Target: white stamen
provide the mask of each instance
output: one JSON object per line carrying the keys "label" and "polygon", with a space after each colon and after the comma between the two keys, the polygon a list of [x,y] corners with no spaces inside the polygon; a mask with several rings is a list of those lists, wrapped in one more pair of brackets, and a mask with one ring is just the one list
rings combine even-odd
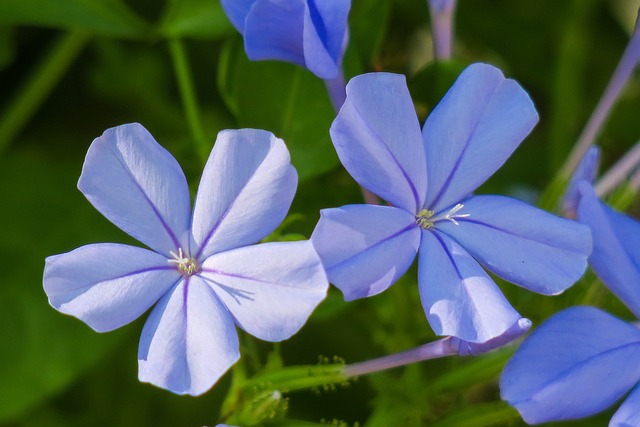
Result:
{"label": "white stamen", "polygon": [[458,214],[457,212],[461,210],[465,206],[459,203],[449,210],[446,214],[433,217],[434,212],[426,209],[419,211],[416,215],[416,222],[420,227],[425,229],[432,228],[437,221],[447,220],[451,222],[456,225],[459,225],[458,221],[456,221],[456,218],[465,218],[470,216],[470,214]]}
{"label": "white stamen", "polygon": [[168,251],[173,258],[168,260],[169,263],[177,264],[179,271],[184,275],[190,276],[195,273],[199,270],[198,266],[195,260],[190,258],[185,257],[181,248],[178,249],[178,254],[172,251]]}

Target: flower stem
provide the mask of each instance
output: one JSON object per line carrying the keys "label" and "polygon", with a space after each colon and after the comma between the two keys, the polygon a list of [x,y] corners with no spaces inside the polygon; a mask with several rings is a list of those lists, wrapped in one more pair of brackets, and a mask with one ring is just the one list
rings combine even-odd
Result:
{"label": "flower stem", "polygon": [[60,80],[91,38],[91,34],[83,31],[71,31],[62,36],[37,66],[15,98],[7,107],[0,121],[0,152],[7,148],[15,136],[19,133],[47,96]]}
{"label": "flower stem", "polygon": [[451,346],[452,337],[448,337],[443,339],[422,345],[418,347],[402,352],[363,362],[355,363],[344,367],[344,374],[349,377],[362,375],[377,372],[388,369],[427,360],[439,358],[457,354],[457,350]]}
{"label": "flower stem", "polygon": [[195,91],[188,59],[184,45],[182,41],[177,39],[169,40],[169,48],[184,109],[192,137],[197,144],[199,153],[206,159],[209,149],[206,134],[203,127],[199,108],[197,98]]}
{"label": "flower stem", "polygon": [[590,118],[568,158],[564,166],[561,170],[561,174],[566,178],[570,177],[580,160],[584,155],[590,146],[594,144],[596,138],[600,132],[606,119],[637,64],[640,59],[640,20],[637,20],[632,36],[614,73],[603,95]]}
{"label": "flower stem", "polygon": [[434,45],[434,55],[437,60],[447,60],[451,59],[453,42],[453,20],[456,4],[456,0],[428,0],[431,17],[432,29],[432,34]]}
{"label": "flower stem", "polygon": [[467,341],[451,336],[405,351],[364,362],[355,363],[344,367],[344,375],[349,376],[358,376],[418,362],[455,355],[464,356],[483,354],[501,347],[517,339],[526,333],[531,328],[531,321],[525,318],[521,318],[501,334],[485,342],[477,343]]}
{"label": "flower stem", "polygon": [[635,169],[640,165],[640,142],[639,142],[629,151],[613,166],[598,181],[595,187],[595,191],[599,198],[603,198],[609,194]]}
{"label": "flower stem", "polygon": [[346,99],[346,88],[343,71],[340,68],[338,75],[333,79],[324,80],[330,98],[335,111],[338,112],[344,103]]}

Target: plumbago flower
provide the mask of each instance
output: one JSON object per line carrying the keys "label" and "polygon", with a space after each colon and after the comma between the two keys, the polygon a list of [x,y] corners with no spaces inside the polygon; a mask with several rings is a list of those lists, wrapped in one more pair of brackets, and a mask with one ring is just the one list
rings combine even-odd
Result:
{"label": "plumbago flower", "polygon": [[138,354],[140,379],[179,394],[198,395],[208,390],[239,358],[239,344],[234,324],[260,339],[274,341],[286,339],[299,330],[318,303],[325,297],[328,284],[320,261],[309,241],[252,245],[272,232],[285,217],[297,187],[297,177],[284,142],[265,131],[247,129],[220,133],[205,167],[192,212],[186,179],[176,160],[139,124],[129,124],[106,130],[89,148],[78,185],[79,189],[102,214],[117,226],[152,249],[109,243],[86,245],[68,253],[47,257],[43,282],[51,305],[62,312],[77,317],[99,332],[110,331],[131,322],[156,303],[143,328]]}
{"label": "plumbago flower", "polygon": [[582,275],[591,246],[588,228],[573,221],[557,217],[513,199],[493,195],[469,196],[472,192],[500,167],[534,126],[538,117],[530,98],[516,82],[505,78],[499,70],[487,64],[473,64],[465,70],[428,118],[421,132],[404,77],[383,72],[354,77],[347,86],[347,99],[331,128],[331,136],[342,163],[360,185],[389,202],[392,206],[352,205],[323,210],[312,240],[325,266],[329,280],[341,290],[347,300],[379,294],[394,283],[410,267],[419,249],[418,278],[421,299],[429,322],[437,334],[454,336],[466,341],[481,343],[499,336],[515,325],[521,318],[478,262],[495,274],[533,291],[545,294],[556,294],[563,291]]}
{"label": "plumbago flower", "polygon": [[[625,427],[640,425],[640,330],[637,323],[628,323],[598,309],[584,306],[569,308],[549,318],[525,340],[507,364],[500,380],[501,396],[519,411],[525,421],[531,424],[590,416],[607,408],[631,391],[610,421],[609,426]],[[589,183],[583,180],[578,187],[580,196],[577,213],[578,220],[590,227],[593,237],[593,252],[589,259],[590,265],[603,282],[631,311],[636,317],[640,319],[640,222],[613,210],[600,201]]]}
{"label": "plumbago flower", "polygon": [[319,77],[326,80],[335,78],[340,74],[342,58],[348,41],[347,21],[351,0],[221,0],[221,4],[234,27],[244,36],[246,54],[252,60],[273,59],[293,63],[306,68]]}

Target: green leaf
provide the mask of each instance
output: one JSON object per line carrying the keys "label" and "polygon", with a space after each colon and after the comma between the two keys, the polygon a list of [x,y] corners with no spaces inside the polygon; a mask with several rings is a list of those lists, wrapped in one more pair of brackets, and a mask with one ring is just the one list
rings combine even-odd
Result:
{"label": "green leaf", "polygon": [[188,37],[206,39],[216,39],[235,31],[226,16],[219,1],[211,0],[169,0],[162,22],[159,28],[159,32],[167,38],[181,38]]}
{"label": "green leaf", "polygon": [[14,43],[14,29],[10,27],[6,26],[0,26],[0,71],[7,67],[13,60],[16,51]]}
{"label": "green leaf", "polygon": [[391,0],[362,0],[357,2],[353,2],[349,17],[350,43],[356,46],[359,54],[366,64],[370,66],[375,62],[385,37],[391,10]]}
{"label": "green leaf", "polygon": [[503,426],[509,422],[513,422],[519,420],[520,416],[516,410],[510,407],[504,402],[492,402],[466,406],[453,412],[453,414],[436,423],[432,424],[433,427],[485,427],[498,425]]}
{"label": "green leaf", "polygon": [[422,69],[408,82],[408,86],[422,122],[453,84],[467,64],[457,60],[451,60],[447,61],[438,61],[430,63]]}
{"label": "green leaf", "polygon": [[338,164],[338,159],[330,140],[329,128],[335,114],[322,81],[306,70],[290,64],[272,61],[250,62],[245,55],[241,37],[234,37],[224,45],[220,61],[218,87],[229,109],[234,113],[240,126],[269,130],[285,141],[291,153],[292,162],[297,169],[301,180],[326,172]]}
{"label": "green leaf", "polygon": [[80,168],[78,164],[63,160],[43,151],[23,151],[5,156],[0,163],[0,190],[3,195],[3,204],[12,208],[0,210],[0,224],[10,224],[0,235],[0,255],[3,277],[0,287],[0,325],[0,379],[0,422],[13,418],[63,388],[116,347],[127,334],[127,330],[103,335],[99,335],[77,320],[56,312],[48,303],[42,287],[42,275],[45,257],[54,253],[73,249],[80,241],[90,243],[91,236],[96,236],[96,225],[89,218],[94,214],[88,202],[77,203],[83,198],[74,187]]}
{"label": "green leaf", "polygon": [[102,35],[129,38],[148,38],[150,33],[148,25],[120,0],[65,0],[61,1],[41,0],[1,0],[0,5],[0,23],[19,25],[32,25],[66,29],[75,29],[84,30]]}

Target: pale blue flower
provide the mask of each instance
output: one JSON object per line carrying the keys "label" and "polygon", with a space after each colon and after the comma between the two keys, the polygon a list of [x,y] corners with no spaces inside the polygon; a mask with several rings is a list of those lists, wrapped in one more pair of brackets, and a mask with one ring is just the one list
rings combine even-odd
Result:
{"label": "pale blue flower", "polygon": [[[532,424],[550,421],[580,418],[592,415],[609,407],[631,390],[631,392],[611,420],[609,426],[626,427],[640,425],[640,332],[637,324],[628,323],[593,307],[575,307],[563,311],[548,319],[524,342],[506,366],[500,381],[502,398],[518,409],[524,420]],[[590,264],[604,284],[640,319],[640,222],[613,210],[600,201],[589,183],[583,180],[578,187],[580,196],[577,213],[578,220],[590,227],[593,237],[593,251],[589,259]]]}
{"label": "pale blue flower", "polygon": [[231,22],[244,37],[245,49],[249,58],[253,60],[273,59],[293,63],[306,68],[322,79],[335,79],[340,73],[342,60],[348,39],[348,30],[347,19],[351,4],[351,0],[221,0],[222,5]]}
{"label": "pale blue flower", "polygon": [[117,226],[152,249],[109,243],[86,245],[68,253],[47,257],[43,282],[51,305],[62,312],[77,317],[99,332],[116,329],[136,319],[155,304],[143,328],[138,354],[140,379],[176,393],[198,395],[208,390],[239,358],[239,344],[234,324],[260,339],[275,341],[286,339],[299,330],[318,303],[325,297],[328,284],[319,259],[309,241],[252,245],[271,233],[284,219],[296,190],[297,177],[284,142],[264,130],[223,131],[219,135],[204,170],[192,213],[186,179],[176,160],[138,123],[111,128],[93,142],[86,157],[78,187],[96,209]]}
{"label": "pale blue flower", "polygon": [[557,294],[575,282],[583,273],[591,246],[588,228],[571,220],[560,218],[510,198],[490,195],[472,196],[472,192],[501,166],[535,125],[538,117],[530,98],[516,82],[505,78],[499,70],[486,64],[475,64],[467,68],[427,119],[422,132],[403,76],[385,73],[377,73],[354,77],[347,87],[347,99],[331,128],[332,139],[342,163],[360,185],[389,202],[392,206],[354,205],[325,210],[311,238],[325,266],[329,280],[341,290],[347,300],[374,295],[384,291],[406,272],[419,250],[418,277],[420,294],[427,318],[436,334],[454,336],[471,343],[482,343],[502,335],[521,319],[480,264],[495,274],[526,288],[544,294]]}

